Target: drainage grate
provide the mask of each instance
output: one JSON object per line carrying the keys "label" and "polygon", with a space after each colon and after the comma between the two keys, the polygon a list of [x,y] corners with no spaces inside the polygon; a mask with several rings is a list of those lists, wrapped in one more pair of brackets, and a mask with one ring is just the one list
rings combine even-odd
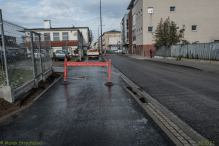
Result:
{"label": "drainage grate", "polygon": [[145,88],[136,88],[139,90],[143,92],[144,90],[146,93],[150,91],[149,89]]}
{"label": "drainage grate", "polygon": [[72,79],[75,80],[86,79],[86,77],[84,76],[73,76]]}
{"label": "drainage grate", "polygon": [[[142,97],[142,95],[135,92],[132,88],[133,87],[127,86],[125,87],[130,91],[143,103],[148,103],[148,100],[146,98]],[[139,90],[143,88],[138,88]]]}
{"label": "drainage grate", "polygon": [[141,97],[143,98],[138,99],[143,103],[147,103],[149,102],[144,99],[146,98]]}

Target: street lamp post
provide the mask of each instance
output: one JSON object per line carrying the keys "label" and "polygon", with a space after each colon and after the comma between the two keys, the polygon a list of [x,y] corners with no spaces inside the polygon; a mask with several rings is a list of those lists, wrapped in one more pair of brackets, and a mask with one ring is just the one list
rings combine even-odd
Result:
{"label": "street lamp post", "polygon": [[[98,27],[98,50],[100,50],[99,43],[99,26],[101,26],[100,24]],[[104,26],[106,25],[101,25]]]}
{"label": "street lamp post", "polygon": [[[100,18],[101,32],[101,50],[103,53],[102,43],[102,21],[101,8],[101,0],[100,1]],[[102,52],[101,55],[101,61],[103,61],[103,54]]]}

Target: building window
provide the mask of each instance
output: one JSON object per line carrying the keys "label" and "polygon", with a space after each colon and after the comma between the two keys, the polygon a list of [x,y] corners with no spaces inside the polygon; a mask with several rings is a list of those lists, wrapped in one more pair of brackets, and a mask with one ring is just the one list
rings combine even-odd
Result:
{"label": "building window", "polygon": [[37,35],[35,35],[35,41],[39,41],[39,36]]}
{"label": "building window", "polygon": [[170,7],[170,12],[175,12],[175,7]]}
{"label": "building window", "polygon": [[148,32],[152,32],[153,31],[153,27],[148,27]]}
{"label": "building window", "polygon": [[192,27],[192,31],[197,31],[197,25],[193,25]]}
{"label": "building window", "polygon": [[68,32],[62,32],[62,39],[64,40],[68,40]]}
{"label": "building window", "polygon": [[136,15],[134,13],[133,18],[133,26],[137,25],[136,24]]}
{"label": "building window", "polygon": [[59,37],[59,33],[53,33],[53,40],[55,41],[59,41],[60,40]]}
{"label": "building window", "polygon": [[44,40],[46,41],[50,41],[50,33],[44,33]]}

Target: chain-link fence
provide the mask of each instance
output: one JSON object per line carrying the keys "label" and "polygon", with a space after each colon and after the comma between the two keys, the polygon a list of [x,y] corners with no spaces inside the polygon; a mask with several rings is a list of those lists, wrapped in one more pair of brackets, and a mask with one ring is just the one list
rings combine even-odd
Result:
{"label": "chain-link fence", "polygon": [[0,30],[0,86],[13,86],[14,91],[15,90],[33,79],[37,79],[38,83],[43,78],[43,74],[52,69],[51,43],[49,36],[45,36],[32,31],[30,31],[22,27],[7,21],[3,21],[0,16],[0,21],[1,25]]}

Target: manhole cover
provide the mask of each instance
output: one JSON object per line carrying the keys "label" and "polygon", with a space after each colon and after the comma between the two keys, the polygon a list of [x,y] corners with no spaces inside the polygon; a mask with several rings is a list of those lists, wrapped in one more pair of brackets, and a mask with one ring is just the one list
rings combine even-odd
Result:
{"label": "manhole cover", "polygon": [[86,77],[84,76],[73,76],[72,79],[75,80],[86,79]]}

